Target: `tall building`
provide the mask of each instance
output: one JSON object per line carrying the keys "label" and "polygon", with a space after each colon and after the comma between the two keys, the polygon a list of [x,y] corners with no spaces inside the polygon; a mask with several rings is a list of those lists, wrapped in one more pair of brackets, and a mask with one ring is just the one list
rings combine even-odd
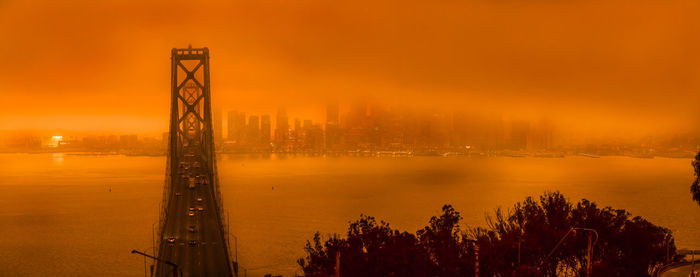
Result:
{"label": "tall building", "polygon": [[306,120],[304,126],[304,150],[316,153],[322,152],[323,148],[323,130],[320,124],[312,124],[310,120]]}
{"label": "tall building", "polygon": [[429,134],[429,145],[435,147],[445,147],[449,145],[449,127],[448,129],[449,123],[445,114],[436,112],[431,115],[429,123],[428,136]]}
{"label": "tall building", "polygon": [[337,102],[330,102],[327,104],[326,113],[325,140],[325,148],[331,150],[338,150],[340,143],[339,113],[339,106]]}
{"label": "tall building", "polygon": [[553,129],[551,123],[546,119],[542,119],[530,125],[531,126],[530,131],[528,135],[527,142],[527,150],[532,152],[541,151],[545,151],[553,149]]}
{"label": "tall building", "polygon": [[228,120],[227,124],[228,128],[228,140],[239,144],[243,142],[245,135],[246,124],[245,119],[245,113],[234,111],[228,111]]}
{"label": "tall building", "polygon": [[119,144],[121,148],[131,148],[135,147],[138,143],[138,139],[137,135],[120,135]]}
{"label": "tall building", "polygon": [[263,115],[261,116],[260,125],[260,142],[265,146],[269,146],[269,145],[271,141],[271,125],[270,116],[268,115]]}
{"label": "tall building", "polygon": [[366,148],[369,136],[368,133],[368,127],[369,123],[367,113],[367,102],[358,101],[352,103],[345,122],[346,126],[344,132],[346,146],[353,150],[362,148]]}
{"label": "tall building", "polygon": [[511,122],[510,129],[509,143],[508,145],[510,149],[515,150],[525,150],[527,147],[527,141],[530,131],[530,123],[526,121],[516,120]]}
{"label": "tall building", "polygon": [[260,130],[259,117],[257,116],[250,116],[249,119],[247,129],[247,134],[246,139],[247,145],[254,146],[259,145]]}
{"label": "tall building", "polygon": [[284,107],[280,107],[277,112],[275,135],[274,139],[275,141],[275,146],[278,150],[282,150],[286,151],[288,147],[289,135],[289,124],[287,115]]}
{"label": "tall building", "polygon": [[297,118],[295,118],[294,123],[294,128],[292,140],[293,140],[291,144],[292,144],[293,148],[294,151],[301,149],[301,148],[303,144],[303,136],[304,134],[302,129],[301,128],[301,121]]}

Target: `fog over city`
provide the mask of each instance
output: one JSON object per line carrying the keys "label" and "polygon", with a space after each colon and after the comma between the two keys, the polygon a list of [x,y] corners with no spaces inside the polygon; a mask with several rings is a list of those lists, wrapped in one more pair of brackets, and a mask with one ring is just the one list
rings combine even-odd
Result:
{"label": "fog over city", "polygon": [[700,99],[700,22],[696,21],[700,4],[694,1],[514,1],[443,1],[428,4],[417,1],[390,1],[376,4],[351,1],[269,1],[210,1],[194,6],[187,2],[129,1],[107,2],[79,1],[2,1],[0,12],[0,40],[7,42],[0,46],[0,89],[5,99],[0,106],[0,130],[64,130],[93,133],[129,133],[158,135],[167,129],[169,86],[168,49],[180,45],[207,46],[212,50],[212,94],[215,108],[273,115],[279,106],[285,106],[291,116],[325,123],[326,104],[330,99],[341,102],[341,113],[349,111],[352,101],[365,100],[389,107],[402,107],[429,112],[465,112],[531,121],[546,118],[559,128],[583,137],[638,137],[697,131],[697,104]]}

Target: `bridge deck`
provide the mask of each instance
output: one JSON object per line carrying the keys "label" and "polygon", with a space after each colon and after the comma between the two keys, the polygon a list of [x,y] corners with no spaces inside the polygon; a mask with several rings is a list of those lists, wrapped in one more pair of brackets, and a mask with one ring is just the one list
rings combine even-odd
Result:
{"label": "bridge deck", "polygon": [[[160,258],[177,264],[183,276],[232,276],[228,264],[223,238],[216,213],[216,207],[211,187],[213,179],[198,168],[193,167],[190,163],[186,167],[178,168],[180,178],[173,180],[172,196],[168,206],[168,217],[164,227],[160,245]],[[171,276],[172,267],[165,264],[160,264],[157,271],[159,276]]]}

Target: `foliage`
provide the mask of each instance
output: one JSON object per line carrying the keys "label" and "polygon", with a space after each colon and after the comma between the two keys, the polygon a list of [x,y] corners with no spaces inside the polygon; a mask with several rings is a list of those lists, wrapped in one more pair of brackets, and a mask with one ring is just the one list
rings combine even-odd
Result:
{"label": "foliage", "polygon": [[700,204],[700,152],[698,152],[694,159],[691,163],[694,169],[695,180],[694,181],[691,186],[691,193],[694,200]]}
{"label": "foliage", "polygon": [[[530,197],[517,204],[506,214],[499,208],[492,217],[487,217],[487,227],[462,230],[459,224],[461,216],[451,205],[444,206],[440,217],[432,217],[427,226],[413,234],[392,229],[387,222],[377,222],[373,217],[362,215],[360,219],[350,224],[346,237],[332,236],[322,243],[320,234],[316,233],[312,241],[308,241],[305,248],[306,257],[297,260],[306,276],[334,276],[336,252],[340,251],[340,276],[474,276],[476,246],[473,241],[478,245],[480,276],[585,276],[586,254],[589,232],[580,230],[569,233],[573,226],[597,230],[598,238],[593,248],[592,276],[648,276],[668,259],[677,260],[675,244],[669,230],[655,225],[639,217],[632,217],[625,211],[608,207],[600,208],[594,203],[584,199],[574,205],[558,192],[544,194],[536,200]],[[552,252],[555,246],[569,232],[559,247]],[[544,260],[551,251],[552,256]]]}

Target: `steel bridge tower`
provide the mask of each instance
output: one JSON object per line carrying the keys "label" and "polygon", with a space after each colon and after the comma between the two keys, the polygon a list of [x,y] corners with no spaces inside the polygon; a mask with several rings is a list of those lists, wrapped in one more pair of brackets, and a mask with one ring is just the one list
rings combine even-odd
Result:
{"label": "steel bridge tower", "polygon": [[163,201],[160,209],[159,229],[155,247],[159,261],[155,267],[155,276],[234,276],[228,237],[216,167],[213,130],[212,126],[209,54],[208,48],[190,48],[184,49],[172,48],[171,65],[171,106],[169,140]]}

